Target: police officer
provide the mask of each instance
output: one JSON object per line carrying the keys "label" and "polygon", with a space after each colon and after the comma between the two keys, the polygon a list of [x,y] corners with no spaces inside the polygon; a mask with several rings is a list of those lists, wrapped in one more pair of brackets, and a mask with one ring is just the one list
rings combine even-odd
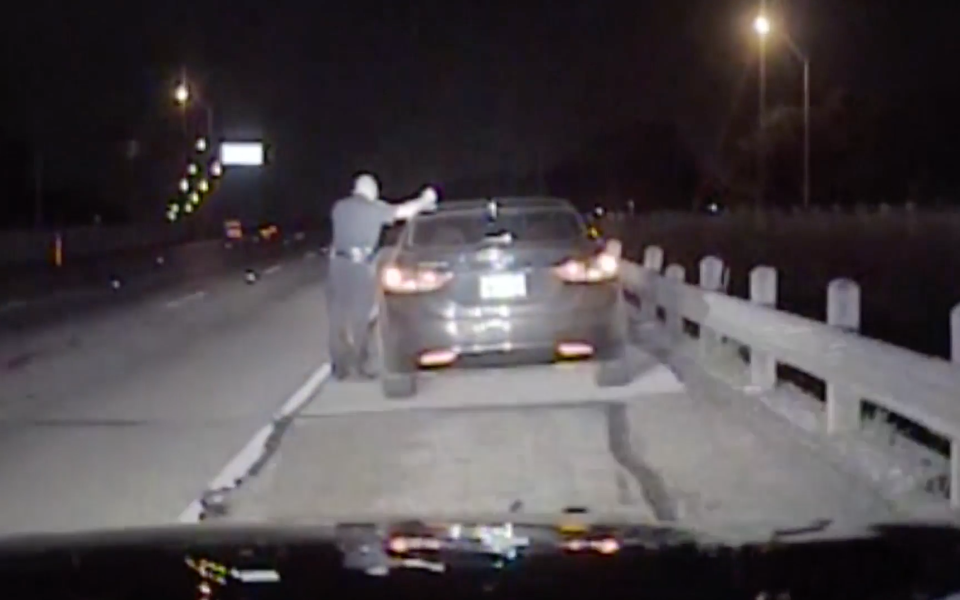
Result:
{"label": "police officer", "polygon": [[437,194],[432,188],[426,188],[418,197],[400,204],[391,204],[379,198],[379,184],[374,176],[366,173],[356,176],[352,195],[336,201],[331,212],[332,237],[326,291],[330,354],[333,376],[342,380],[355,373],[364,375],[361,362],[366,350],[371,318],[375,315],[376,291],[376,275],[371,264],[383,226],[412,217],[422,210],[429,210],[436,206]]}

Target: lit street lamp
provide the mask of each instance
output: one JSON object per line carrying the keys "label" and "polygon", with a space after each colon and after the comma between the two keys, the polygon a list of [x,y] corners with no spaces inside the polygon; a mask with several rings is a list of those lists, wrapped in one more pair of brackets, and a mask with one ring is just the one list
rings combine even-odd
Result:
{"label": "lit street lamp", "polygon": [[766,118],[766,40],[771,28],[770,21],[765,15],[765,0],[761,0],[761,8],[760,13],[754,20],[753,26],[759,40],[759,53],[758,126],[757,165],[758,170],[757,193],[757,208],[763,207],[764,202],[766,175],[766,132],[765,128]]}
{"label": "lit street lamp", "polygon": [[754,28],[758,35],[762,36],[766,36],[771,31],[771,26],[769,21],[764,15],[760,15],[755,18],[754,23]]}
{"label": "lit street lamp", "polygon": [[190,94],[189,89],[185,83],[181,83],[176,86],[174,93],[174,98],[179,105],[184,105],[188,102],[190,98]]}
{"label": "lit street lamp", "polygon": [[[803,154],[803,208],[808,208],[810,204],[810,62],[808,57],[793,40],[785,30],[780,30],[779,34],[783,38],[790,50],[803,65],[803,117],[804,125]],[[754,21],[754,28],[761,39],[761,43],[771,31],[771,23],[762,13]],[[765,90],[761,90],[761,111],[763,110]],[[765,77],[762,70],[761,75],[761,87],[765,89]],[[761,55],[761,67],[763,67],[763,55]],[[763,124],[763,118],[761,113],[761,129]]]}
{"label": "lit street lamp", "polygon": [[186,81],[178,84],[174,89],[174,98],[177,103],[185,112],[190,103],[198,104],[205,110],[207,122],[207,136],[213,136],[213,122],[214,121],[213,108],[209,103],[197,98],[192,92]]}
{"label": "lit street lamp", "polygon": [[207,112],[207,136],[213,136],[213,108],[209,102],[205,102],[203,98],[198,98],[193,92],[187,82],[185,73],[183,79],[173,90],[173,98],[180,106],[183,110],[185,116],[187,108],[190,104],[198,104]]}

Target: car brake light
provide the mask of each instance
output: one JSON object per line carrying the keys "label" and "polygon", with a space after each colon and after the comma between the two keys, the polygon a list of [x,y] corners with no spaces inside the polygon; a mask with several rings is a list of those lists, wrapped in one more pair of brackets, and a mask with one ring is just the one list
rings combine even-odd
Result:
{"label": "car brake light", "polygon": [[410,294],[430,292],[439,289],[452,279],[452,274],[428,269],[406,269],[395,266],[388,266],[381,271],[380,281],[385,292],[403,294]]}
{"label": "car brake light", "polygon": [[616,278],[619,272],[619,261],[618,257],[606,251],[586,260],[578,260],[572,259],[554,268],[555,274],[564,281],[570,283],[596,283],[610,280]]}

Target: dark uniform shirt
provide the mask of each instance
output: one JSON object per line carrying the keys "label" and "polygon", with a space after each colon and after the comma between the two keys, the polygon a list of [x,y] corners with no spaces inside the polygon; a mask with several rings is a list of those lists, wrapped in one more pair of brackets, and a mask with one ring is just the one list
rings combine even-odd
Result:
{"label": "dark uniform shirt", "polygon": [[370,200],[358,195],[352,195],[339,200],[334,204],[331,215],[332,232],[333,232],[331,247],[337,251],[348,251],[353,248],[374,249],[378,241],[383,227],[394,222],[395,207],[381,200]]}
{"label": "dark uniform shirt", "polygon": [[325,288],[327,299],[329,346],[336,373],[341,373],[356,361],[364,362],[356,353],[362,354],[366,348],[370,329],[371,317],[376,301],[376,279],[373,268],[369,264],[383,228],[394,221],[395,208],[388,203],[378,200],[372,201],[357,194],[336,201],[331,212],[332,236],[330,261]]}

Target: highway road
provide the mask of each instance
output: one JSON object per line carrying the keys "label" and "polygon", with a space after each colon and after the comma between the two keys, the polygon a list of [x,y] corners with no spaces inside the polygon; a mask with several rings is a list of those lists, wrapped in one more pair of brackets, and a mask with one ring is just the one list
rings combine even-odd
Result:
{"label": "highway road", "polygon": [[[374,382],[328,382],[322,259],[310,244],[241,259],[210,259],[221,268],[168,278],[124,299],[100,295],[98,308],[55,319],[35,308],[25,327],[0,337],[0,532],[59,531],[197,521],[203,509],[198,500],[206,489],[240,486],[225,495],[227,521],[308,520],[331,514],[503,511],[553,512],[574,505],[662,520],[757,520],[804,522],[819,517],[883,518],[894,510],[867,485],[819,458],[774,417],[737,408],[745,400],[718,392],[694,372],[665,366],[638,348],[635,357],[637,378],[628,388],[597,390],[592,384],[589,364],[451,373],[428,379],[419,398],[408,401],[383,401]],[[263,278],[253,286],[243,281],[244,262],[255,258]]]}
{"label": "highway road", "polygon": [[212,244],[194,243],[186,247],[160,246],[111,252],[104,255],[74,257],[68,253],[64,255],[62,265],[55,266],[52,254],[44,261],[6,263],[0,264],[0,311],[52,294],[88,288],[94,281],[106,281],[113,277],[137,277],[155,270],[166,260],[184,258],[196,253],[198,248],[209,248]]}
{"label": "highway road", "polygon": [[72,318],[104,308],[113,308],[160,291],[193,285],[197,281],[246,268],[262,269],[280,260],[303,245],[316,242],[292,237],[282,242],[227,242],[223,240],[213,240],[168,247],[117,253],[102,257],[67,263],[59,269],[46,265],[0,267],[0,335],[29,331],[46,324]]}

